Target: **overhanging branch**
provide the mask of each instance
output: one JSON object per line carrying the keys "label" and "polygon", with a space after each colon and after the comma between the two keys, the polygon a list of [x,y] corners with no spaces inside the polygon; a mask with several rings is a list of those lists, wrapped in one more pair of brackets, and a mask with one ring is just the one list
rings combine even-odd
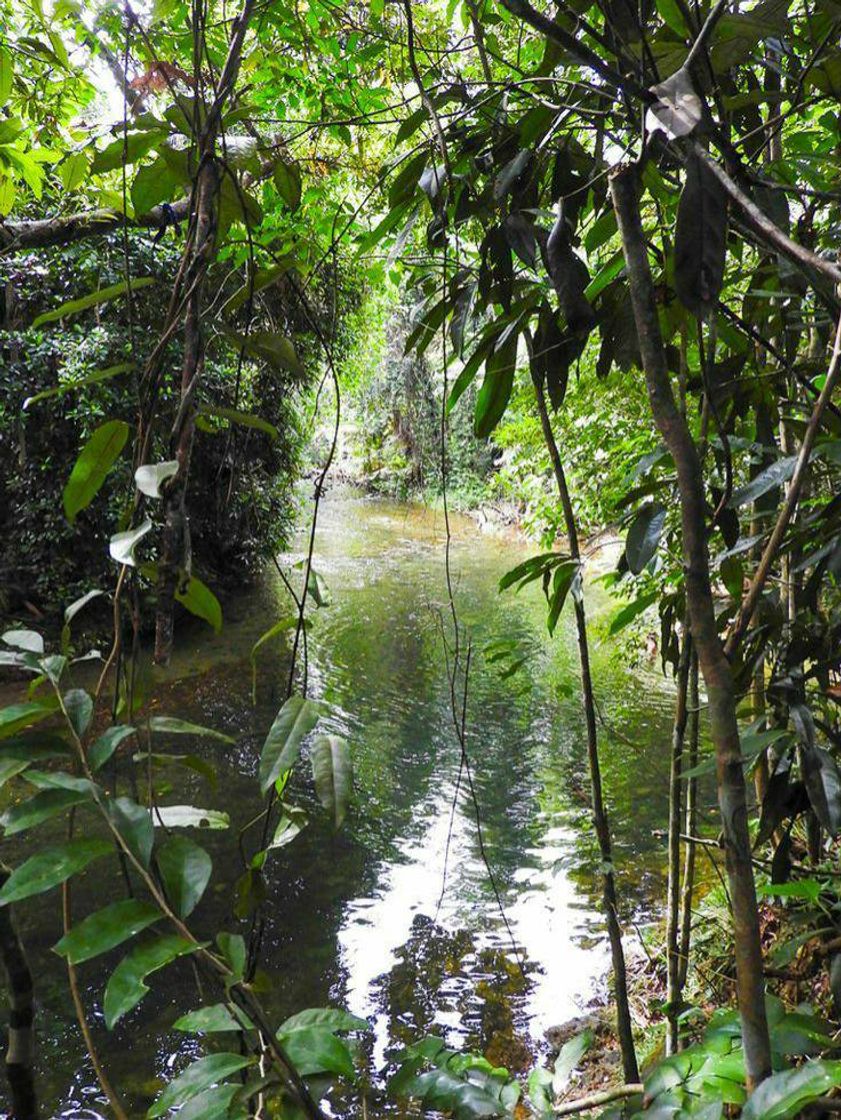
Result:
{"label": "overhanging branch", "polygon": [[[0,254],[65,245],[88,238],[105,236],[122,228],[124,217],[120,212],[112,209],[97,209],[57,217],[13,222],[0,220]],[[189,215],[189,199],[182,199],[170,205],[164,204],[155,207],[147,213],[127,220],[130,227],[160,230],[176,222],[186,220]]]}

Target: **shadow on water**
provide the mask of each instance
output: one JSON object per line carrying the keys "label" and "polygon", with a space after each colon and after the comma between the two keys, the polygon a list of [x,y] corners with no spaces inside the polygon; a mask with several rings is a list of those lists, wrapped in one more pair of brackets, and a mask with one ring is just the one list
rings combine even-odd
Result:
{"label": "shadow on water", "polygon": [[[312,808],[310,826],[268,866],[269,909],[264,947],[265,1001],[278,1020],[303,1007],[337,1003],[372,1021],[371,1049],[378,1069],[389,1050],[432,1029],[518,1072],[530,1066],[546,1029],[578,1013],[603,988],[607,958],[598,906],[597,854],[589,816],[585,745],[571,620],[565,615],[551,643],[545,632],[545,609],[538,588],[498,595],[498,577],[533,551],[522,544],[481,534],[471,522],[455,519],[453,551],[457,605],[474,643],[468,707],[468,742],[485,845],[513,940],[509,936],[480,854],[474,806],[463,790],[454,798],[459,759],[438,618],[445,604],[442,517],[428,510],[363,498],[344,491],[324,501],[316,545],[316,567],[332,591],[332,605],[317,612],[309,643],[310,692],[324,703],[324,723],[350,740],[355,768],[355,799],[343,831],[333,835],[301,772],[291,798]],[[269,580],[228,604],[222,636],[187,629],[173,665],[150,686],[155,709],[220,728],[237,738],[232,749],[197,740],[186,749],[212,759],[219,772],[215,789],[196,771],[171,769],[159,775],[172,789],[164,799],[226,809],[239,828],[260,808],[254,777],[260,746],[283,694],[289,654],[282,638],[269,646],[259,662],[256,706],[251,703],[250,646],[289,606],[281,582]],[[628,671],[607,643],[598,643],[593,660],[600,704],[608,725],[621,728],[622,739],[602,735],[603,764],[616,840],[616,863],[625,911],[643,920],[662,874],[662,844],[651,832],[664,821],[670,690],[655,671]],[[120,952],[81,968],[103,1059],[139,1117],[165,1079],[197,1052],[197,1042],[169,1030],[176,1009],[202,1003],[189,965],[176,965],[152,980],[152,993],[111,1035],[102,1026],[98,1001]],[[41,901],[20,907],[19,919],[36,973],[40,1021],[39,1073],[45,1114],[96,1118],[102,1105],[68,1004],[62,967],[49,948],[60,935],[58,903]],[[195,914],[194,929],[234,928],[231,887],[241,871],[233,835],[206,832],[203,841],[215,859],[214,883]],[[519,638],[532,650],[527,665],[507,680],[481,653],[488,641]],[[78,918],[104,903],[94,872],[83,877],[73,893]],[[612,608],[596,585],[588,601],[596,621]],[[401,1115],[382,1101],[367,1111],[370,1118]],[[4,858],[13,864],[24,850],[7,841]]]}

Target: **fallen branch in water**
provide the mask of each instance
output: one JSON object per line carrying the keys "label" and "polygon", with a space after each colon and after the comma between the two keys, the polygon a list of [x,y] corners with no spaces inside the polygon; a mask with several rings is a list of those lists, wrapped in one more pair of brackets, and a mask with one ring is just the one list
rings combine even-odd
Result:
{"label": "fallen branch in water", "polygon": [[620,1099],[642,1094],[644,1090],[643,1083],[630,1083],[597,1092],[573,1101],[556,1104],[553,1111],[555,1116],[566,1116],[593,1109]]}

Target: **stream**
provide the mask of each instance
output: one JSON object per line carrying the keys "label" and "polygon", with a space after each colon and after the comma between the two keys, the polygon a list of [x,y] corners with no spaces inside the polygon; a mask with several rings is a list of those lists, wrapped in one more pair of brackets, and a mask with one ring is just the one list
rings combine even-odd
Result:
{"label": "stream", "polygon": [[[277,1021],[304,1007],[339,1005],[369,1020],[373,1029],[366,1046],[379,1070],[392,1049],[432,1031],[516,1071],[526,1070],[545,1048],[544,1031],[580,1013],[604,992],[608,957],[599,907],[598,855],[589,815],[585,736],[572,614],[567,606],[552,640],[545,629],[546,607],[538,583],[517,594],[497,592],[500,575],[538,550],[508,537],[483,533],[469,519],[453,516],[452,567],[456,606],[471,647],[466,740],[474,778],[475,803],[462,781],[458,796],[459,749],[453,725],[440,619],[448,624],[444,561],[444,526],[441,511],[373,499],[342,489],[323,500],[313,562],[333,601],[314,612],[308,646],[310,695],[323,701],[323,727],[348,738],[354,763],[354,796],[345,825],[336,833],[315,799],[307,766],[298,767],[288,799],[306,807],[311,821],[294,843],[274,853],[266,871],[270,898],[263,946],[263,1000]],[[194,929],[243,928],[232,915],[233,884],[241,871],[234,832],[260,810],[255,773],[261,744],[283,697],[290,641],[282,635],[260,650],[253,705],[250,651],[258,637],[290,608],[288,594],[271,568],[263,582],[228,601],[221,635],[198,624],[179,629],[174,664],[149,676],[147,687],[154,711],[218,728],[235,737],[236,746],[180,736],[160,746],[212,760],[219,773],[215,786],[195,770],[169,767],[158,776],[172,788],[161,800],[226,810],[232,830],[205,832],[202,841],[214,857],[214,879],[190,922]],[[604,780],[616,843],[615,862],[624,913],[644,924],[663,879],[664,841],[652,832],[665,821],[672,692],[656,665],[630,669],[623,651],[605,635],[616,605],[591,577],[588,586]],[[142,1116],[161,1085],[201,1051],[198,1039],[170,1030],[175,1015],[202,1003],[191,967],[181,962],[150,978],[151,993],[111,1034],[105,1030],[99,1009],[104,982],[120,957],[120,950],[79,968],[101,1056],[133,1116]],[[35,974],[38,1005],[38,1079],[44,1116],[84,1118],[107,1116],[67,995],[64,968],[50,948],[61,934],[59,896],[54,892],[19,905],[17,917]],[[73,889],[76,920],[106,902],[93,865]],[[490,661],[484,647],[500,640],[517,641],[524,666],[506,678],[507,661]],[[367,1108],[371,1120],[404,1115],[375,1086]],[[25,856],[25,839],[5,841],[3,858],[12,865]],[[287,572],[303,556],[304,534],[279,562]]]}

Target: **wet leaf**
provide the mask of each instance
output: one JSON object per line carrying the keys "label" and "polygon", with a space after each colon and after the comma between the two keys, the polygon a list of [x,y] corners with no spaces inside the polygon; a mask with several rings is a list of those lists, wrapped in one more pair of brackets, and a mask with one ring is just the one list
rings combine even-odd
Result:
{"label": "wet leaf", "polygon": [[109,905],[78,922],[53,948],[56,953],[67,958],[69,963],[78,964],[108,951],[139,933],[161,917],[160,911],[154,905],[135,899],[126,899]]}
{"label": "wet leaf", "polygon": [[630,571],[635,575],[641,573],[656,552],[665,523],[666,508],[658,503],[652,503],[642,507],[627,532],[625,553]]}
{"label": "wet leaf", "polygon": [[138,1004],[149,990],[145,980],[149,974],[164,967],[181,956],[195,952],[200,945],[177,935],[167,935],[138,946],[122,959],[110,977],[105,990],[103,1008],[106,1025],[109,1030],[127,1013]]}
{"label": "wet leaf", "polygon": [[313,702],[298,695],[293,695],[285,703],[280,710],[268,734],[262,749],[260,762],[259,775],[261,790],[266,792],[283,771],[291,769],[297,759],[302,740],[316,726],[319,716],[318,708]]}
{"label": "wet leaf", "polygon": [[50,890],[85,868],[91,862],[113,851],[112,843],[103,839],[76,839],[57,846],[46,848],[32,856],[13,871],[0,891],[0,906]]}
{"label": "wet leaf", "polygon": [[335,826],[339,828],[344,819],[352,792],[352,764],[348,743],[342,738],[335,735],[320,735],[314,740],[310,749],[310,757],[317,795],[323,807],[332,813]]}

